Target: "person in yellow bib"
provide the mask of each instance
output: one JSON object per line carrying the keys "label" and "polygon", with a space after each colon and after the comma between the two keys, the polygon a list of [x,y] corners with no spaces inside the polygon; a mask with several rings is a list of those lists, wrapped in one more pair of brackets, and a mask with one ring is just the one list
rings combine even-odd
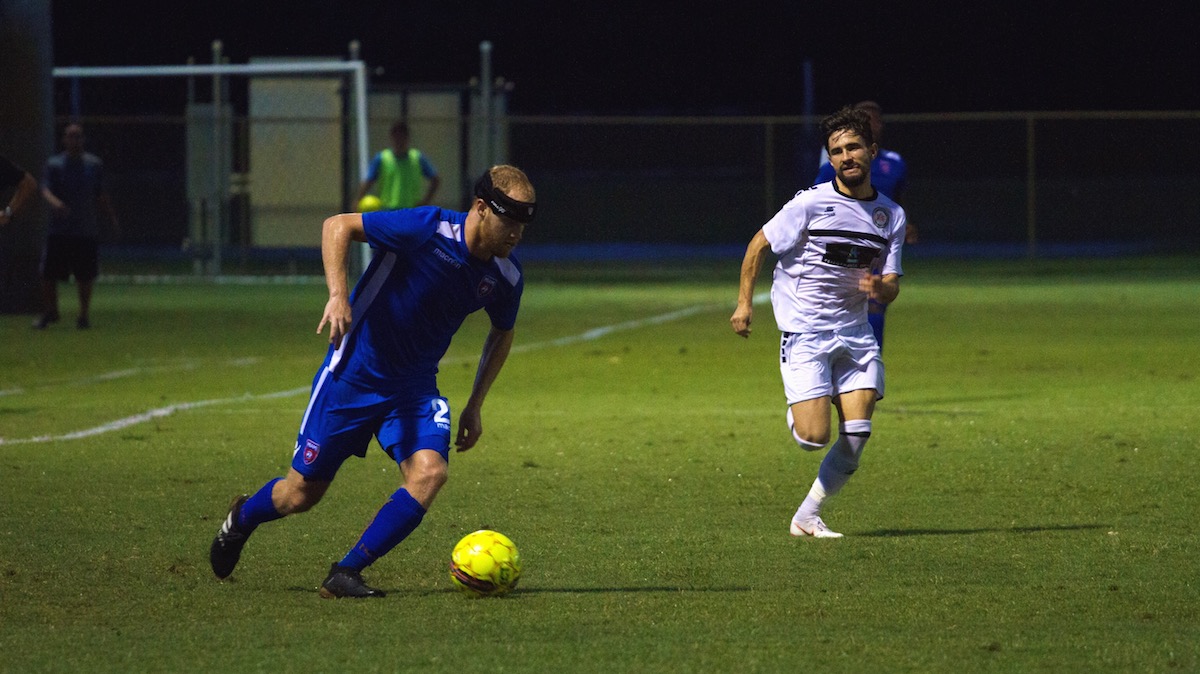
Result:
{"label": "person in yellow bib", "polygon": [[360,185],[357,197],[359,202],[375,188],[385,211],[429,205],[440,185],[440,179],[434,166],[422,152],[410,146],[409,131],[406,122],[398,121],[390,128],[392,147],[381,151],[372,160],[365,178]]}

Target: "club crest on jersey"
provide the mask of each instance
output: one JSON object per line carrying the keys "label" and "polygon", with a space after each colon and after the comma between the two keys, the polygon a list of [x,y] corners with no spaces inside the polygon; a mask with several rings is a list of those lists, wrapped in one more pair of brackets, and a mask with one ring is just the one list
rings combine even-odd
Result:
{"label": "club crest on jersey", "polygon": [[489,275],[481,279],[477,288],[477,296],[481,298],[489,295],[494,289],[497,282],[495,278]]}
{"label": "club crest on jersey", "polygon": [[311,465],[318,458],[320,451],[320,445],[311,439],[307,439],[303,452],[302,459],[305,465]]}
{"label": "club crest on jersey", "polygon": [[890,214],[887,209],[881,208],[875,208],[873,212],[873,223],[881,229],[886,229],[890,223]]}

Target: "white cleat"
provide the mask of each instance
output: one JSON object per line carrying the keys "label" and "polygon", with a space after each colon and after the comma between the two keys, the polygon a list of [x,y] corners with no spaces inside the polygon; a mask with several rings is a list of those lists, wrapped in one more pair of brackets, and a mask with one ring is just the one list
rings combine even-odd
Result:
{"label": "white cleat", "polygon": [[791,521],[790,530],[791,535],[797,537],[832,538],[842,538],[843,534],[830,530],[819,516],[802,524],[794,520]]}

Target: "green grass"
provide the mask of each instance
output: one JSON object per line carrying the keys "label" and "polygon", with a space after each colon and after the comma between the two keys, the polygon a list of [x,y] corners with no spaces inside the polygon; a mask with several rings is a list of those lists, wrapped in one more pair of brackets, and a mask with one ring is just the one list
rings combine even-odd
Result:
{"label": "green grass", "polygon": [[[826,509],[826,520],[847,537],[837,541],[792,540],[786,523],[815,475],[820,456],[799,451],[785,430],[771,309],[759,306],[754,337],[740,340],[727,327],[736,285],[737,262],[672,267],[530,268],[517,345],[484,410],[485,438],[471,453],[452,455],[450,481],[418,531],[365,574],[389,598],[365,602],[320,600],[315,587],[399,482],[398,469],[378,450],[347,464],[318,509],[259,529],[231,581],[217,582],[207,567],[207,548],[231,497],[286,471],[310,380],[325,350],[314,330],[324,303],[324,286],[99,285],[91,332],[76,332],[71,294],[63,292],[64,322],[43,333],[30,331],[28,316],[0,316],[0,567],[0,672],[254,671],[1194,671],[1200,668],[1200,595],[1196,583],[1197,536],[1200,295],[1193,259],[1104,261],[955,263],[913,260],[888,324],[888,388],[858,475]],[[471,600],[453,591],[445,568],[455,540],[482,525],[502,530],[519,544],[525,566],[521,587],[506,598]],[[442,365],[441,388],[456,409],[464,402],[487,325],[480,315],[469,320]],[[676,320],[630,324],[683,309]],[[586,339],[588,329],[621,327]]]}

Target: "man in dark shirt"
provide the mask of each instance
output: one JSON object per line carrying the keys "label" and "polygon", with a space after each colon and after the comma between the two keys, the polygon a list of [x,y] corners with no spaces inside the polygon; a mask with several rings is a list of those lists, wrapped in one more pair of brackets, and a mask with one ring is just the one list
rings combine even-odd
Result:
{"label": "man in dark shirt", "polygon": [[68,281],[73,273],[77,284],[80,307],[76,325],[80,329],[90,328],[89,310],[94,281],[98,274],[99,215],[102,211],[116,228],[116,218],[104,187],[103,162],[95,155],[84,151],[84,136],[82,126],[72,123],[63,130],[63,151],[47,160],[43,176],[42,195],[51,207],[51,216],[41,269],[43,284],[44,313],[34,321],[34,328],[42,329],[59,320],[57,286],[58,281]]}

